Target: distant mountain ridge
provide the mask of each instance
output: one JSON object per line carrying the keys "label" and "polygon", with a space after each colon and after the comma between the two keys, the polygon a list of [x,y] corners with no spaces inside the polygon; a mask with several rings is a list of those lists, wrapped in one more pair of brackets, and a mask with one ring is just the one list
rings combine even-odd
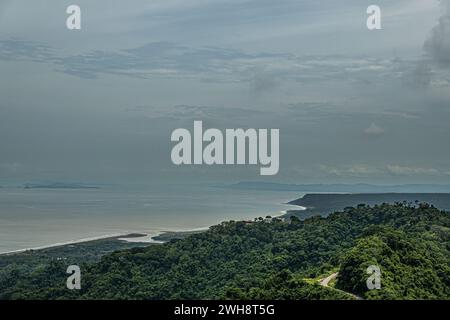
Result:
{"label": "distant mountain ridge", "polygon": [[413,184],[391,185],[375,185],[362,183],[356,184],[290,184],[267,182],[243,181],[223,187],[228,188],[246,190],[289,191],[295,191],[308,193],[321,192],[363,193],[394,193],[398,192],[405,193],[450,193],[450,185],[444,184]]}

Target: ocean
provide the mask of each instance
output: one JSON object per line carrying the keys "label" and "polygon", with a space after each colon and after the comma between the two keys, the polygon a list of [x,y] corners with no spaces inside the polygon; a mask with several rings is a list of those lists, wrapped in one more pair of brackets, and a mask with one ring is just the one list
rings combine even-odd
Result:
{"label": "ocean", "polygon": [[285,203],[304,195],[298,192],[255,191],[219,188],[208,185],[158,185],[140,186],[108,186],[97,189],[45,189],[33,188],[29,189],[8,187],[0,188],[0,253],[46,246],[80,240],[135,232],[156,235],[164,231],[181,231],[205,228],[226,220],[245,220],[268,215],[275,216],[292,207]]}

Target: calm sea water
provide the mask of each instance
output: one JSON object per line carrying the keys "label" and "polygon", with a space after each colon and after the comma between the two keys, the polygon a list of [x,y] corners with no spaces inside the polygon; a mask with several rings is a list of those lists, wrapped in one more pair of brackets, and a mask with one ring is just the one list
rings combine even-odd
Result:
{"label": "calm sea water", "polygon": [[284,210],[292,208],[284,203],[304,195],[299,193],[289,192],[249,191],[225,189],[206,186],[159,186],[151,186],[130,188],[108,187],[100,189],[34,189],[0,188],[0,253],[14,250],[18,250],[95,237],[132,232],[156,234],[162,231],[173,230],[186,230],[207,227],[225,220],[251,219],[255,217],[280,214]]}

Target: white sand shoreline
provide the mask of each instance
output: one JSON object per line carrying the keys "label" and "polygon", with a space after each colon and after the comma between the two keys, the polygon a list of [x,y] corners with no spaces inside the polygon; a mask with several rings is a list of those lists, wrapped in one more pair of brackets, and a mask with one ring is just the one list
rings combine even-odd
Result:
{"label": "white sand shoreline", "polygon": [[[15,250],[0,252],[0,255],[7,255],[11,254],[20,253],[33,250],[34,251],[41,250],[58,247],[70,245],[83,243],[113,238],[123,240],[133,239],[134,237],[126,238],[133,234],[145,234],[146,236],[151,235],[147,233],[135,232],[128,232],[126,233],[118,233],[98,236],[85,238],[74,240],[62,242],[55,243],[47,245],[37,246],[39,247],[33,247]],[[154,237],[158,234],[151,234],[152,237]]]}
{"label": "white sand shoreline", "polygon": [[[124,241],[132,243],[148,243],[161,244],[165,241],[154,240],[153,238],[167,233],[179,233],[190,232],[205,231],[209,229],[209,227],[204,227],[187,230],[172,230],[153,232],[152,233],[146,232],[125,232],[91,237],[68,241],[55,243],[47,245],[7,251],[0,252],[0,256],[5,255],[10,255],[19,253],[23,253],[29,251],[35,251],[77,244],[101,240],[110,239],[115,239],[120,241]],[[138,234],[143,236],[129,236],[132,235],[138,235]]]}

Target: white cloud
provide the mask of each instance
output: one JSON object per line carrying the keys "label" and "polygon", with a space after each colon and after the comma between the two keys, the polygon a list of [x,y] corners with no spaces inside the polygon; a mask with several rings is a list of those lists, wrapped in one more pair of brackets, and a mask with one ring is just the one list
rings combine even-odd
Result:
{"label": "white cloud", "polygon": [[398,175],[436,175],[440,174],[440,171],[434,168],[428,168],[414,167],[395,165],[387,165],[387,169],[390,173]]}
{"label": "white cloud", "polygon": [[385,129],[384,129],[380,127],[374,123],[372,123],[369,127],[364,130],[365,133],[369,135],[373,135],[376,136],[381,135],[385,133]]}
{"label": "white cloud", "polygon": [[340,168],[331,166],[323,165],[320,166],[321,171],[327,174],[332,175],[343,177],[348,176],[356,177],[360,177],[378,174],[380,173],[380,170],[372,166],[361,164],[355,164],[350,166]]}

